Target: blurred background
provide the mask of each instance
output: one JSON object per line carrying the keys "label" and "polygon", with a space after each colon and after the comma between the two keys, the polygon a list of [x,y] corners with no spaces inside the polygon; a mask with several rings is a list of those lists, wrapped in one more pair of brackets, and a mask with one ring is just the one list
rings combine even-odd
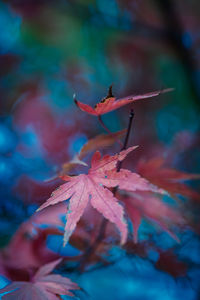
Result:
{"label": "blurred background", "polygon": [[[108,87],[113,83],[113,93],[118,98],[173,87],[175,91],[147,100],[139,101],[134,104],[135,118],[129,144],[141,145],[131,164],[141,158],[150,158],[155,155],[166,157],[172,166],[184,171],[195,173],[200,173],[199,129],[200,91],[199,53],[200,49],[200,2],[193,0],[83,0],[6,0],[0,2],[0,195],[0,247],[5,247],[18,227],[33,214],[38,205],[47,199],[54,188],[58,185],[58,181],[45,181],[56,175],[62,165],[73,157],[87,140],[101,133],[105,133],[95,117],[87,115],[79,110],[73,103],[74,92],[78,100],[93,106],[107,95]],[[147,260],[135,257],[127,258],[125,255],[113,266],[76,276],[73,279],[84,288],[92,299],[138,300],[159,299],[168,300],[189,299],[199,299],[200,285],[199,281],[200,245],[198,236],[199,222],[197,217],[197,230],[183,238],[185,243],[176,250],[182,257],[190,259],[188,273],[180,279],[175,279],[169,274],[159,271]],[[113,132],[126,128],[128,122],[130,106],[126,106],[102,117],[108,128]],[[171,242],[165,237],[162,247],[167,248]],[[199,210],[199,201],[191,209],[195,212]],[[151,259],[156,262],[157,258],[154,252]],[[194,181],[193,186],[198,189],[198,184]]]}

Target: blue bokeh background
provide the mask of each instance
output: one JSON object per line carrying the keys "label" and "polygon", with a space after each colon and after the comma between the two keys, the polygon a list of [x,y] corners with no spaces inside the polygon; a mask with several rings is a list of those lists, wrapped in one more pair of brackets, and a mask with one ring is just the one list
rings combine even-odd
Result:
{"label": "blue bokeh background", "polygon": [[[199,129],[200,96],[199,47],[199,15],[200,5],[199,1],[171,0],[156,1],[88,0],[62,0],[54,1],[9,0],[0,2],[0,176],[0,247],[5,247],[18,227],[33,214],[38,205],[48,198],[54,186],[45,184],[45,180],[54,176],[60,169],[62,164],[70,159],[88,139],[104,131],[94,117],[86,116],[75,107],[73,100],[74,92],[81,101],[93,105],[106,95],[109,84],[113,84],[114,94],[119,97],[161,89],[167,87],[175,87],[174,92],[163,95],[157,99],[135,104],[134,128],[130,141],[144,148],[143,155],[149,155],[148,149],[159,143],[168,150],[172,146],[180,132],[185,132],[172,163],[179,169],[195,173],[200,172]],[[176,300],[183,299],[192,300],[199,299],[200,283],[199,255],[200,243],[198,234],[187,230],[182,237],[182,245],[178,246],[177,255],[189,264],[187,277],[175,279],[168,274],[157,270],[152,263],[157,261],[157,253],[149,253],[149,260],[127,255],[120,248],[113,249],[114,263],[110,266],[79,275],[71,273],[67,274],[85,290],[77,299],[84,299],[147,300],[151,299]],[[125,107],[120,110],[105,115],[104,120],[112,132],[126,127],[129,109]],[[164,250],[177,245],[164,233],[156,236],[155,230],[144,222],[140,234],[141,241],[147,237],[146,231],[151,232],[155,243]],[[69,245],[66,251],[72,255],[78,251]],[[0,284],[2,288],[8,281],[5,277],[1,277]],[[193,183],[194,188],[199,188],[197,183]],[[48,245],[51,249],[53,244],[51,240]]]}

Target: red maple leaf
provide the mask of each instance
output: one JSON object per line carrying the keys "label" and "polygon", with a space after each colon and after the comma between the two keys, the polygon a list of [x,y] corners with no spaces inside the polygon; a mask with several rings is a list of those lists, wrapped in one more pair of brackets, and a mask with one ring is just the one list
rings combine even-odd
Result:
{"label": "red maple leaf", "polygon": [[192,180],[196,179],[200,179],[200,174],[192,174],[174,169],[175,168],[167,167],[165,165],[165,160],[159,157],[157,158],[153,158],[148,161],[140,161],[137,167],[139,173],[153,184],[165,190],[174,197],[177,195],[181,195],[198,201],[200,197],[199,193],[192,189],[184,183],[182,181]]}
{"label": "red maple leaf", "polygon": [[113,156],[106,155],[101,158],[101,154],[97,151],[92,157],[91,168],[87,174],[80,174],[82,175],[72,177],[68,176],[64,176],[64,179],[69,182],[62,185],[58,189],[54,191],[52,195],[38,210],[40,210],[52,205],[70,198],[69,203],[69,208],[67,214],[67,220],[65,228],[64,241],[64,246],[68,241],[77,224],[88,204],[89,203],[105,217],[111,222],[115,224],[121,233],[121,244],[125,244],[127,237],[127,225],[123,217],[124,216],[124,212],[123,208],[110,190],[104,187],[109,187],[109,188],[118,186],[121,189],[132,191],[138,190],[149,191],[164,193],[164,190],[159,189],[137,174],[128,170],[122,169],[117,173],[117,163],[125,158],[129,152],[133,151],[137,147],[131,147],[126,150],[120,152],[120,153]]}
{"label": "red maple leaf", "polygon": [[172,91],[174,89],[166,89],[158,91],[148,93],[134,96],[133,95],[125,97],[120,99],[116,99],[112,94],[112,85],[109,89],[108,95],[98,103],[95,105],[95,109],[90,106],[81,102],[74,98],[74,100],[76,104],[81,110],[86,112],[92,115],[99,116],[121,107],[130,103],[134,102],[138,100],[154,97],[166,92]]}
{"label": "red maple leaf", "polygon": [[57,300],[61,298],[57,295],[63,295],[74,296],[70,290],[75,290],[79,289],[78,285],[70,280],[70,279],[57,274],[48,274],[61,262],[62,258],[52,262],[45,265],[38,269],[38,270],[28,283],[28,281],[15,281],[4,288],[0,289],[0,294],[8,292],[10,293],[2,296],[2,300],[20,299],[27,300]]}
{"label": "red maple leaf", "polygon": [[157,224],[173,238],[178,242],[180,241],[175,234],[170,229],[171,225],[180,225],[185,223],[184,219],[178,211],[174,207],[170,206],[165,203],[155,195],[151,193],[145,192],[133,192],[123,198],[123,201],[131,221],[133,225],[134,233],[134,242],[137,243],[138,230],[141,223],[141,219],[144,217],[149,220]]}

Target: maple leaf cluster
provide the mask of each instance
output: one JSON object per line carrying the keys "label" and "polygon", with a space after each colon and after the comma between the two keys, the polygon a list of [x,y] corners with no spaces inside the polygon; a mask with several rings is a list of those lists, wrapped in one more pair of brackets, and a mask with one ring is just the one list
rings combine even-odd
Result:
{"label": "maple leaf cluster", "polygon": [[[138,229],[141,223],[141,218],[145,217],[155,222],[175,239],[179,241],[178,237],[171,231],[170,226],[184,224],[184,219],[179,212],[162,202],[158,195],[167,194],[166,189],[166,185],[159,187],[159,184],[155,185],[146,179],[138,174],[122,168],[118,168],[120,162],[124,160],[128,154],[136,148],[136,145],[113,156],[106,155],[102,157],[99,151],[96,151],[91,160],[91,167],[87,174],[81,174],[77,176],[62,175],[61,178],[67,182],[54,191],[51,196],[38,210],[38,211],[55,204],[69,199],[64,236],[64,246],[68,241],[86,208],[90,205],[103,215],[106,219],[115,224],[121,234],[121,245],[126,243],[128,234],[127,223],[124,216],[128,214],[133,225],[134,229],[134,242],[137,242]],[[159,95],[162,92],[169,92],[171,89],[164,90],[137,96],[130,96],[122,99],[116,100],[112,93],[112,87],[110,87],[107,97],[97,104],[94,109],[87,105],[75,100],[75,102],[81,110],[94,115],[99,116],[122,106],[140,99],[143,99]],[[95,149],[94,142],[98,142],[97,145],[101,146],[102,142],[107,139],[98,136],[93,142],[89,142],[73,160],[69,163],[64,165],[64,170],[69,170],[73,164],[86,164],[81,160],[84,156],[84,152]],[[127,193],[118,193],[118,199],[116,196],[116,186],[120,191],[124,191]],[[188,177],[183,178],[179,176],[177,179],[188,179]],[[113,140],[109,137],[107,141]],[[168,171],[169,176],[173,174]]]}
{"label": "maple leaf cluster", "polygon": [[129,152],[133,151],[137,147],[133,146],[113,156],[107,155],[101,158],[100,152],[96,151],[92,158],[91,167],[87,175],[83,174],[71,177],[67,176],[63,177],[68,183],[61,185],[52,195],[38,210],[40,210],[52,205],[70,198],[68,211],[66,218],[67,220],[65,228],[64,245],[68,242],[69,238],[74,230],[87,205],[90,202],[92,206],[100,212],[104,217],[117,226],[121,233],[121,244],[125,243],[127,239],[127,225],[124,219],[124,212],[123,208],[113,194],[108,188],[112,188],[117,186],[121,189],[132,192],[137,190],[141,191],[150,191],[160,193],[164,193],[164,190],[158,188],[150,183],[139,175],[128,170],[122,169],[117,173],[117,163],[123,160]]}
{"label": "maple leaf cluster", "polygon": [[[199,179],[200,175],[178,171],[165,165],[164,159],[160,157],[152,158],[146,161],[139,160],[135,166],[136,173],[122,167],[122,161],[139,146],[126,147],[130,131],[130,125],[127,131],[123,130],[115,133],[103,134],[97,136],[88,141],[76,155],[69,161],[63,164],[61,170],[52,180],[59,178],[65,181],[51,194],[50,198],[37,209],[38,212],[21,225],[6,248],[0,251],[0,263],[1,273],[14,282],[0,290],[0,293],[7,293],[1,299],[30,299],[53,300],[60,299],[60,295],[75,296],[71,291],[79,289],[78,285],[68,278],[55,274],[50,274],[57,265],[68,261],[77,263],[77,269],[82,272],[88,265],[100,263],[108,266],[111,262],[106,258],[112,243],[118,243],[118,236],[115,231],[116,227],[120,233],[120,243],[128,253],[139,255],[144,258],[148,257],[147,247],[154,249],[160,255],[155,267],[168,273],[175,277],[185,276],[187,272],[187,265],[176,257],[172,249],[161,251],[151,241],[140,242],[138,232],[143,218],[156,225],[166,232],[176,241],[180,242],[179,238],[174,231],[174,227],[184,228],[187,221],[186,217],[180,209],[182,205],[177,209],[176,205],[170,205],[163,201],[163,196],[174,198],[176,203],[180,204],[179,195],[195,200],[199,199],[199,194],[181,181]],[[112,93],[111,86],[107,96],[93,108],[75,99],[75,103],[83,111],[98,117],[99,121],[103,125],[101,115],[138,100],[153,97],[172,90],[168,89],[136,96],[130,96],[117,100]],[[60,255],[46,248],[47,239],[49,235],[63,235],[64,230],[64,245],[68,244],[69,238],[71,244],[82,253],[72,257],[65,255],[60,259]],[[99,149],[111,146],[116,142],[122,146],[120,139],[126,134],[125,142],[120,152],[113,155],[101,155]],[[94,152],[88,172],[75,175],[68,175],[75,166],[89,166],[84,160],[92,152]],[[133,240],[128,237],[129,221],[133,227]],[[63,222],[60,216],[66,215],[66,222],[63,229]],[[43,224],[48,224],[47,229],[39,226]],[[44,193],[49,189],[49,185],[44,188]],[[173,265],[177,266],[177,271],[173,270]],[[67,199],[67,207],[64,203]]]}

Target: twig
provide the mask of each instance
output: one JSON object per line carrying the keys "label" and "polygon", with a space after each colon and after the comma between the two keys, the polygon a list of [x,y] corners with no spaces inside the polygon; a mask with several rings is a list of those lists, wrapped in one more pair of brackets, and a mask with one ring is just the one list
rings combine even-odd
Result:
{"label": "twig", "polygon": [[[132,108],[130,111],[129,118],[129,122],[127,130],[127,132],[123,146],[121,150],[122,151],[126,149],[127,147],[130,134],[133,120],[134,116],[134,112]],[[117,172],[119,172],[121,168],[122,162],[123,161],[120,161],[117,166]]]}

